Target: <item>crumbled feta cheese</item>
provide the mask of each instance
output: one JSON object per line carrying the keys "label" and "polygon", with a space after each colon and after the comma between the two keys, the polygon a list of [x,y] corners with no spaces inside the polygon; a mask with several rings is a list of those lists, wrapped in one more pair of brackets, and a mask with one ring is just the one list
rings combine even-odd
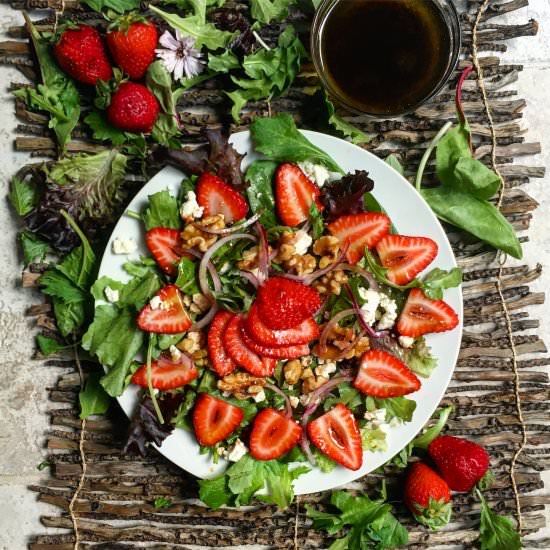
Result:
{"label": "crumbled feta cheese", "polygon": [[104,290],[104,294],[108,302],[115,303],[119,301],[119,291],[111,288],[112,287],[106,286]]}
{"label": "crumbled feta cheese", "polygon": [[335,361],[328,361],[319,365],[315,368],[315,372],[316,376],[321,376],[329,378],[332,373],[336,372],[337,368]]}
{"label": "crumbled feta cheese", "polygon": [[396,302],[384,294],[380,294],[380,306],[384,311],[384,312],[379,321],[377,327],[378,330],[386,330],[392,328],[397,318],[397,306]]}
{"label": "crumbled feta cheese", "polygon": [[137,243],[131,238],[127,239],[115,238],[112,244],[112,250],[114,254],[118,254],[125,255],[131,254],[137,250]]}
{"label": "crumbled feta cheese", "polygon": [[294,396],[290,396],[289,399],[290,403],[292,408],[296,408],[299,405],[300,401],[298,397]]}
{"label": "crumbled feta cheese", "polygon": [[248,451],[248,449],[244,443],[238,438],[228,451],[227,455],[227,459],[232,462],[236,462],[240,460]]}
{"label": "crumbled feta cheese", "polygon": [[305,161],[299,164],[299,166],[304,173],[305,173],[307,177],[316,183],[318,187],[322,187],[330,178],[330,173],[327,168],[322,165],[316,164],[310,161]]}
{"label": "crumbled feta cheese", "polygon": [[262,388],[262,390],[254,395],[253,398],[256,403],[259,403],[265,400],[266,398],[266,396],[264,391]]}
{"label": "crumbled feta cheese", "polygon": [[196,194],[192,191],[188,191],[185,202],[183,202],[180,208],[180,216],[185,220],[198,219],[203,216],[204,208],[200,207],[196,199]]}
{"label": "crumbled feta cheese", "polygon": [[360,307],[363,313],[363,317],[365,322],[370,325],[374,324],[376,320],[376,312],[379,306],[383,295],[374,290],[368,289],[359,288],[359,296],[366,302]]}
{"label": "crumbled feta cheese", "polygon": [[312,237],[304,230],[298,230],[294,235],[294,239],[293,244],[296,254],[300,255],[304,255],[307,251],[311,245],[313,241]]}
{"label": "crumbled feta cheese", "polygon": [[302,394],[301,396],[300,394],[299,400],[300,402],[304,407],[308,405],[311,397],[311,394]]}
{"label": "crumbled feta cheese", "polygon": [[406,348],[411,348],[414,344],[415,340],[413,337],[405,336],[399,336],[398,341],[401,347]]}
{"label": "crumbled feta cheese", "polygon": [[397,427],[403,424],[403,420],[401,418],[397,417],[394,417],[390,420],[389,425],[391,427]]}
{"label": "crumbled feta cheese", "polygon": [[383,408],[365,412],[364,417],[368,422],[366,423],[365,428],[370,430],[374,430],[378,429],[384,433],[388,433],[390,426],[386,421],[386,410]]}
{"label": "crumbled feta cheese", "polygon": [[229,397],[233,394],[229,391],[223,391],[222,394],[223,397]]}
{"label": "crumbled feta cheese", "polygon": [[217,447],[217,452],[219,456],[225,456],[227,455],[227,451],[224,446],[221,446]]}
{"label": "crumbled feta cheese", "polygon": [[149,304],[153,310],[166,309],[166,306],[162,300],[159,296],[156,295],[151,298]]}
{"label": "crumbled feta cheese", "polygon": [[177,362],[181,359],[182,355],[181,351],[174,345],[169,346],[169,350],[171,357],[172,361]]}

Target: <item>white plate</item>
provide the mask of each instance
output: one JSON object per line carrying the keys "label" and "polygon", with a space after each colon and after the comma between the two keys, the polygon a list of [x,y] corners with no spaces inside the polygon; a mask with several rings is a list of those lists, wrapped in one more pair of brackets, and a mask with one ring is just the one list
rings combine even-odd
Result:
{"label": "white plate", "polygon": [[[398,228],[401,234],[431,237],[439,246],[438,256],[429,268],[437,267],[449,269],[457,265],[449,242],[439,222],[423,199],[407,181],[387,164],[372,154],[352,144],[334,137],[310,131],[303,131],[304,135],[316,145],[328,153],[346,172],[361,169],[367,170],[375,183],[373,193]],[[330,489],[352,481],[376,469],[404,448],[421,429],[433,414],[445,392],[452,375],[459,351],[462,329],[462,293],[458,287],[445,291],[445,299],[457,313],[461,324],[453,331],[426,337],[438,362],[438,366],[429,378],[422,381],[422,388],[410,397],[416,400],[417,406],[412,421],[392,429],[387,436],[388,450],[384,452],[365,452],[362,468],[355,472],[338,466],[331,473],[325,474],[314,468],[311,472],[298,478],[295,484],[295,494],[306,494]],[[215,466],[208,455],[200,455],[194,435],[181,429],[176,429],[158,449],[164,456],[185,470],[201,478],[210,478],[219,475],[225,468],[227,463],[223,459]],[[138,249],[130,258],[148,254],[144,239],[144,231],[142,223],[123,214],[111,236],[100,266],[99,275],[125,281],[130,279],[122,267],[128,256],[112,254],[112,241],[116,238],[134,238],[138,244]],[[147,205],[149,195],[167,188],[176,196],[184,173],[172,167],[165,167],[140,190],[127,209],[140,212]],[[243,169],[260,156],[253,151],[249,132],[239,132],[230,138],[238,152],[248,154],[243,161]],[[132,385],[117,400],[130,418],[137,402],[139,388]]]}

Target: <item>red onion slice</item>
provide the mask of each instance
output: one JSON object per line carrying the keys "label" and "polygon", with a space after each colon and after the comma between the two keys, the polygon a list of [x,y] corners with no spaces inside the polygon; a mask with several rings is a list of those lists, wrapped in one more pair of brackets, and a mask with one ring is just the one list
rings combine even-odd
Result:
{"label": "red onion slice", "polygon": [[266,231],[261,223],[257,222],[255,225],[256,230],[258,234],[259,242],[259,252],[258,256],[259,270],[258,279],[261,285],[266,281],[269,276],[270,259],[269,254],[269,247],[267,239]]}
{"label": "red onion slice", "polygon": [[241,224],[234,224],[233,226],[220,229],[215,229],[202,226],[199,222],[194,222],[193,224],[196,228],[205,233],[223,236],[231,234],[245,229],[256,222],[260,217],[260,213],[256,213],[256,214]]}
{"label": "red onion slice", "polygon": [[260,283],[258,279],[255,274],[249,271],[245,271],[241,270],[240,272],[239,270],[239,275],[250,283],[256,288],[260,285]]}
{"label": "red onion slice", "polygon": [[356,273],[360,275],[366,279],[369,284],[369,288],[373,290],[378,291],[379,290],[379,286],[373,275],[369,272],[361,267],[349,264],[341,264],[340,269],[347,271],[351,271]]}
{"label": "red onion slice", "polygon": [[207,313],[203,317],[197,321],[193,323],[189,330],[192,331],[196,331],[201,329],[210,323],[217,312],[219,308],[218,304],[214,302]]}
{"label": "red onion slice", "polygon": [[292,420],[293,412],[289,397],[282,391],[282,389],[275,385],[269,383],[265,383],[265,388],[269,389],[274,392],[283,397],[285,401],[286,416]]}

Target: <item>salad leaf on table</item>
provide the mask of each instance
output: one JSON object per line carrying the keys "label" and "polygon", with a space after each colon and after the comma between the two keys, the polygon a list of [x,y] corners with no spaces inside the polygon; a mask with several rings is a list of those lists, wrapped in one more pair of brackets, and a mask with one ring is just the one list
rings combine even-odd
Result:
{"label": "salad leaf on table", "polygon": [[13,207],[19,216],[23,217],[30,213],[37,205],[39,198],[39,192],[36,185],[31,182],[14,177],[11,182],[10,190],[8,194],[8,197]]}
{"label": "salad leaf on table", "polygon": [[36,341],[39,349],[42,354],[46,357],[52,354],[63,350],[67,348],[57,340],[53,338],[39,334],[36,337]]}
{"label": "salad leaf on table", "polygon": [[23,259],[25,267],[34,262],[39,261],[43,261],[50,249],[49,244],[41,239],[33,233],[29,231],[24,231],[19,234],[19,240],[20,240],[23,252]]}
{"label": "salad leaf on table", "polygon": [[100,382],[101,373],[97,372],[91,372],[87,377],[84,388],[80,391],[79,398],[81,409],[80,418],[83,419],[88,417],[88,416],[105,413],[108,409],[110,404],[110,398],[101,385]]}
{"label": "salad leaf on table", "polygon": [[480,491],[476,487],[475,492],[479,499],[481,504],[480,531],[480,535],[479,539],[481,550],[519,550],[522,546],[521,540],[520,536],[513,526],[511,519],[507,517],[499,515],[491,510]]}

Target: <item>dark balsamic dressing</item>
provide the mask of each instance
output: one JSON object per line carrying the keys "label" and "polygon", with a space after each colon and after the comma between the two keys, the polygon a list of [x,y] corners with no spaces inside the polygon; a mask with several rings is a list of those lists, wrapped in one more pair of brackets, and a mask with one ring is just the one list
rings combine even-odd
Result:
{"label": "dark balsamic dressing", "polygon": [[428,97],[447,70],[451,54],[450,32],[439,8],[433,0],[343,0],[335,3],[329,14],[322,29],[320,42],[322,62],[331,85],[337,91],[344,103],[360,111],[375,115],[389,115],[406,112]]}

